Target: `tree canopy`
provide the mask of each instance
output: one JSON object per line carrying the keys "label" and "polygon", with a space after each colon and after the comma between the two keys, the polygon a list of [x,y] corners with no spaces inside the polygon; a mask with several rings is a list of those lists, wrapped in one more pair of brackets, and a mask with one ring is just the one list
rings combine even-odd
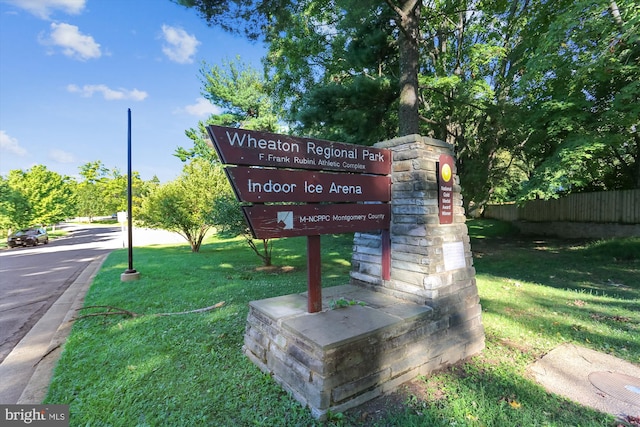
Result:
{"label": "tree canopy", "polygon": [[23,228],[31,224],[32,213],[31,204],[25,195],[17,189],[12,187],[7,179],[0,176],[0,230],[7,230],[15,228]]}
{"label": "tree canopy", "polygon": [[[75,211],[75,198],[74,188],[75,182],[70,178],[49,170],[44,165],[36,165],[27,171],[17,170],[10,170],[7,181],[3,181],[3,192],[2,197],[3,215],[11,219],[5,221],[11,226],[23,227],[37,224],[50,225],[61,221],[73,215]],[[4,200],[5,195],[8,199]]]}
{"label": "tree canopy", "polygon": [[[49,170],[43,165],[37,165],[25,171],[16,169],[9,171],[7,177],[0,177],[0,231],[38,225],[50,226],[69,218],[77,216],[92,218],[98,216],[109,216],[117,212],[127,210],[127,177],[115,169],[109,169],[99,160],[80,165],[79,171],[81,178],[77,180]],[[157,178],[146,182],[141,180],[138,173],[134,171],[132,183],[134,217],[137,213],[143,197],[159,184]]]}
{"label": "tree canopy", "polygon": [[[80,166],[80,174],[82,179],[77,185],[76,193],[77,201],[77,215],[85,217],[105,216],[121,211],[127,211],[127,201],[128,183],[127,176],[122,174],[118,169],[109,169],[98,159]],[[142,199],[153,187],[157,185],[157,181],[143,182],[138,172],[132,171],[132,203],[135,218],[142,203]]]}
{"label": "tree canopy", "polygon": [[[462,0],[338,0],[327,3],[309,0],[177,0],[182,4],[194,8],[211,24],[266,41],[269,50],[265,60],[272,95],[293,132],[331,139],[365,144],[414,131],[453,143],[466,202],[483,203],[556,197],[571,192],[640,188],[639,134],[640,116],[640,5],[634,0],[557,0],[476,1]],[[417,129],[411,114],[416,109]]]}
{"label": "tree canopy", "polygon": [[192,128],[184,132],[193,143],[193,147],[186,148],[182,147],[177,148],[175,155],[184,162],[196,157],[203,158],[213,161],[217,160],[215,152],[207,142],[208,135],[204,126],[209,125],[216,125],[274,132],[279,130],[279,111],[275,108],[268,85],[261,73],[242,61],[239,56],[232,60],[226,60],[220,65],[209,65],[203,62],[200,72],[203,96],[222,111],[218,114],[212,114],[205,122],[199,121],[197,129]]}
{"label": "tree canopy", "polygon": [[[203,86],[203,95],[221,110],[220,114],[212,114],[206,122],[199,121],[197,129],[188,129],[185,134],[193,141],[193,148],[177,147],[175,155],[185,162],[200,160],[221,167],[219,160],[209,141],[205,126],[210,124],[273,132],[280,131],[280,113],[274,106],[268,83],[262,75],[238,58],[232,61],[224,61],[222,65],[208,66],[204,63],[201,69],[201,79]],[[212,183],[216,195],[211,216],[211,221],[219,231],[242,235],[256,255],[262,259],[264,265],[270,266],[272,262],[272,241],[263,238],[261,246],[255,242],[242,213],[241,205],[232,193],[230,185],[223,187]]]}

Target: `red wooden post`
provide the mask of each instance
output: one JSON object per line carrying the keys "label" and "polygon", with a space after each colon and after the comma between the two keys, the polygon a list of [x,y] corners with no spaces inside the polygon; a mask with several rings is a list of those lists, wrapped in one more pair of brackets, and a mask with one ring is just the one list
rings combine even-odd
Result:
{"label": "red wooden post", "polygon": [[381,243],[382,253],[381,265],[382,271],[382,279],[386,281],[390,280],[391,253],[390,233],[389,229],[383,229],[381,237],[382,241]]}
{"label": "red wooden post", "polygon": [[308,304],[308,313],[315,313],[322,310],[321,270],[321,254],[320,235],[311,235],[307,237],[307,254]]}

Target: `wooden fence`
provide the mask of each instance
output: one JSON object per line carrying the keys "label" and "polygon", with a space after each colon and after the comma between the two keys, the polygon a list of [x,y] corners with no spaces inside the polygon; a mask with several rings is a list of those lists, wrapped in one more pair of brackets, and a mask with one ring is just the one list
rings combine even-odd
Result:
{"label": "wooden fence", "polygon": [[640,224],[640,189],[602,192],[571,194],[563,198],[551,200],[535,200],[527,202],[521,206],[513,204],[487,205],[484,212],[484,217],[510,221],[553,222],[584,222],[630,224]]}

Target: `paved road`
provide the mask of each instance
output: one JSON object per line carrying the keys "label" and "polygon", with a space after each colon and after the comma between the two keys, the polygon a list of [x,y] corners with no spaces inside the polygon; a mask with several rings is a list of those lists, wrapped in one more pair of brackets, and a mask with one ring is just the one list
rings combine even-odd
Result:
{"label": "paved road", "polygon": [[75,226],[66,226],[70,233],[67,237],[51,240],[49,244],[32,247],[0,250],[0,364],[15,346],[69,286],[92,261],[114,249],[122,247],[122,235],[120,227],[100,226]]}

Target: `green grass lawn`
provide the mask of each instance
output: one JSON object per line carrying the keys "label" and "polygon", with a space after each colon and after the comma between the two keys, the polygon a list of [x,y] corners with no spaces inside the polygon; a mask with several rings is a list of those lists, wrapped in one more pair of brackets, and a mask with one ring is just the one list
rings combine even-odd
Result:
{"label": "green grass lawn", "polygon": [[[266,375],[257,369],[241,352],[249,301],[306,290],[306,238],[279,239],[274,246],[274,269],[261,269],[259,260],[242,240],[213,237],[207,240],[198,254],[191,253],[187,245],[134,248],[134,266],[143,276],[138,282],[120,282],[120,275],[127,267],[127,250],[115,251],[108,257],[87,295],[84,306],[107,305],[138,313],[137,318],[118,315],[88,317],[76,321],[54,375],[46,403],[70,404],[71,426],[299,426],[322,425]],[[561,343],[570,342],[618,356],[633,363],[640,364],[640,238],[595,242],[520,238],[501,222],[469,221],[469,226],[488,346],[482,354],[439,373],[413,381],[391,395],[344,414],[333,414],[326,425],[442,426],[617,426],[613,418],[544,392],[527,373],[528,364]],[[323,287],[348,283],[352,235],[322,236]],[[178,312],[211,306],[224,300],[223,307],[204,313],[154,317],[154,313]]]}

